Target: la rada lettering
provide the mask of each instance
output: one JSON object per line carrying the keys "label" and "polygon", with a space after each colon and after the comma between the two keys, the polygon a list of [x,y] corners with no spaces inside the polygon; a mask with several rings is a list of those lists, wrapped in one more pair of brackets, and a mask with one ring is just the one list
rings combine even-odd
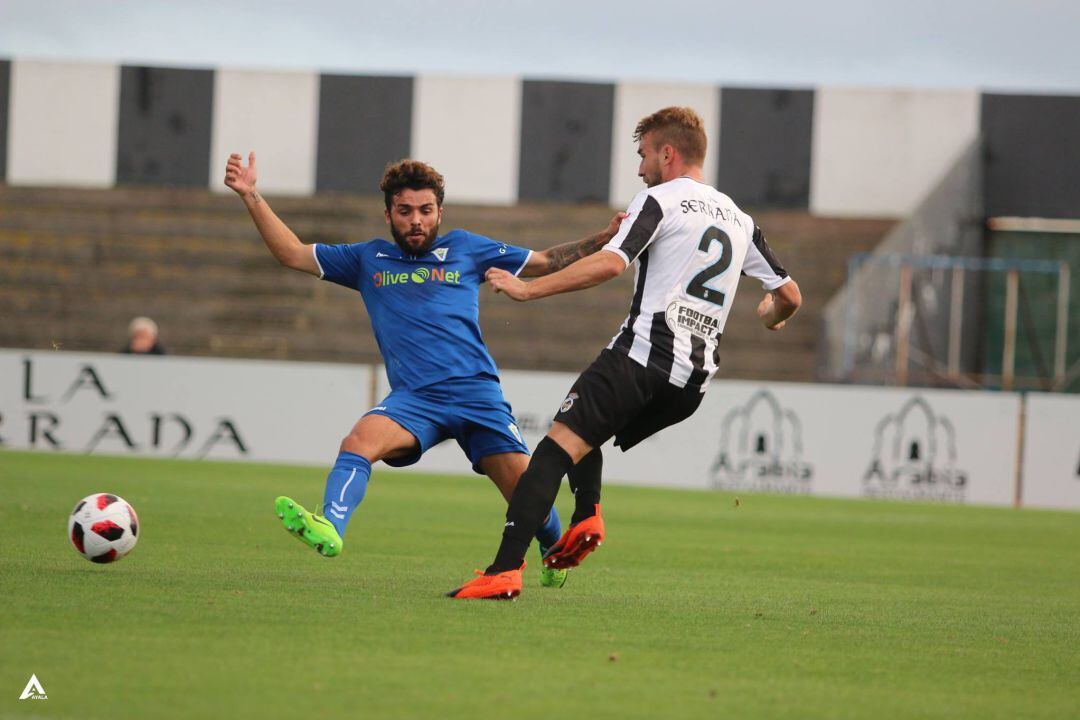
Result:
{"label": "la rada lettering", "polygon": [[[218,416],[208,423],[199,423],[179,412],[155,411],[144,413],[125,413],[115,408],[116,396],[108,388],[101,374],[93,365],[85,363],[78,365],[69,379],[46,388],[35,383],[33,361],[28,358],[23,360],[22,397],[26,408],[21,418],[0,415],[0,446],[15,444],[15,433],[21,434],[18,445],[56,450],[154,452],[177,456],[182,454],[201,458],[220,448],[241,456],[249,451],[235,420],[227,416]],[[84,417],[77,423],[64,412],[74,399],[83,399],[87,393],[108,406],[88,424]]]}

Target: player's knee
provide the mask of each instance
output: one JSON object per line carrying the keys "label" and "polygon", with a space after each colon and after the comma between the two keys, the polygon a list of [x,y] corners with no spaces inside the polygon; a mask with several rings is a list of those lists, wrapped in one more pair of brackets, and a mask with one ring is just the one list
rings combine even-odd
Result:
{"label": "player's knee", "polygon": [[594,448],[567,426],[556,421],[552,426],[546,437],[561,448],[570,458],[573,464],[577,463],[590,453]]}
{"label": "player's knee", "polygon": [[350,432],[342,441],[339,447],[340,452],[349,452],[363,457],[373,463],[381,458],[382,453],[359,433],[355,432]]}

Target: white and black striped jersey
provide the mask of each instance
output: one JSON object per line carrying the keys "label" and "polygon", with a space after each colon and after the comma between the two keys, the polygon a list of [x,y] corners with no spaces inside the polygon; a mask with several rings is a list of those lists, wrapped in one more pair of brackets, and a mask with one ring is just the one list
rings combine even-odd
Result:
{"label": "white and black striped jersey", "polygon": [[631,203],[618,233],[603,249],[620,255],[628,264],[636,262],[636,287],[628,317],[608,348],[624,353],[639,364],[665,373],[674,386],[704,389],[718,368],[718,344],[742,274],[760,279],[766,291],[775,289],[789,281],[788,275],[766,243],[764,236],[748,214],[741,211],[729,197],[708,185],[684,176],[639,192]]}

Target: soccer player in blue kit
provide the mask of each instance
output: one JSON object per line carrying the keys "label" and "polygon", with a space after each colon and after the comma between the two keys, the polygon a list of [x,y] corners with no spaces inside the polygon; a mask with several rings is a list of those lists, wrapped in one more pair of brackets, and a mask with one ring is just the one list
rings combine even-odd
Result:
{"label": "soccer player in blue kit", "polygon": [[[528,461],[528,452],[500,387],[497,368],[482,339],[478,321],[478,292],[486,271],[494,267],[527,277],[552,273],[600,249],[617,233],[623,214],[616,215],[605,231],[537,253],[459,229],[439,236],[444,190],[443,176],[421,161],[404,160],[388,165],[380,184],[385,200],[385,216],[393,239],[336,245],[304,244],[275,214],[256,189],[255,153],[250,153],[246,167],[236,153],[227,162],[225,184],[241,197],[265,243],[280,264],[359,291],[367,308],[392,392],[358,421],[340,445],[340,452],[327,478],[321,514],[312,513],[290,498],[279,497],[274,506],[286,529],[325,557],[340,555],[346,524],[365,495],[372,464],[380,460],[394,467],[414,464],[428,448],[454,437],[478,472],[490,478],[508,502]],[[562,526],[554,506],[536,534],[542,554],[560,538]],[[565,581],[566,570],[542,568],[541,584],[560,588]]]}

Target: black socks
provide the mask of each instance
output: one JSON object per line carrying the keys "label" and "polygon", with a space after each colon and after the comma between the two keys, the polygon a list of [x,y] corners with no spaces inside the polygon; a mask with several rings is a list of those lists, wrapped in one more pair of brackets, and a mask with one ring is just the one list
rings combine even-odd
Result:
{"label": "black socks", "polygon": [[600,501],[600,494],[603,459],[600,447],[596,447],[571,468],[568,474],[569,485],[575,496],[575,508],[571,521],[571,525],[593,516],[595,512],[595,507]]}
{"label": "black socks", "polygon": [[562,478],[573,466],[570,456],[554,441],[546,436],[537,446],[526,471],[521,475],[511,499],[507,513],[502,542],[492,565],[487,568],[488,575],[520,568],[531,542],[550,511],[558,493]]}

